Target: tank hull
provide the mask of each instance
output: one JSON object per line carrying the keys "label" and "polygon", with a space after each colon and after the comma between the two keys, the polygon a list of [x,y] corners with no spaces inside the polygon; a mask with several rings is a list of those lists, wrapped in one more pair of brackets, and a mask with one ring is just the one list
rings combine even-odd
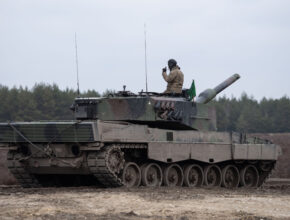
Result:
{"label": "tank hull", "polygon": [[28,123],[0,124],[0,141],[3,148],[9,148],[7,163],[10,170],[24,187],[32,187],[46,185],[48,178],[41,178],[46,175],[69,175],[92,176],[103,185],[110,187],[115,187],[125,185],[129,187],[142,185],[151,186],[158,186],[162,185],[171,186],[185,185],[190,186],[199,186],[203,184],[210,186],[236,187],[242,185],[255,187],[261,185],[274,167],[276,161],[281,152],[280,147],[268,141],[255,138],[249,138],[246,134],[222,132],[207,132],[191,130],[171,130],[156,128],[152,128],[147,125],[134,124],[126,122],[93,120],[94,121],[56,122]]}

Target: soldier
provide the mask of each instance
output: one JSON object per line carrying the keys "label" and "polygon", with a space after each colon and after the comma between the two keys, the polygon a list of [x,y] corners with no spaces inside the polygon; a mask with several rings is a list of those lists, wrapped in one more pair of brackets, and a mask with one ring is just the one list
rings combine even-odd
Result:
{"label": "soldier", "polygon": [[180,68],[177,64],[177,63],[174,59],[170,59],[169,61],[168,59],[168,65],[170,72],[168,76],[166,72],[167,70],[167,68],[165,66],[162,70],[162,74],[164,79],[168,84],[167,85],[167,89],[163,92],[166,93],[182,93],[182,88],[184,79],[184,75],[183,74],[180,70]]}

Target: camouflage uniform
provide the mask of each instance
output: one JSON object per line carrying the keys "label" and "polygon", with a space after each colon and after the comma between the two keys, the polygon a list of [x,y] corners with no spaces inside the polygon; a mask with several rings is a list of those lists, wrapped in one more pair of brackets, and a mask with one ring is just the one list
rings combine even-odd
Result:
{"label": "camouflage uniform", "polygon": [[180,93],[182,92],[182,88],[184,79],[184,75],[183,74],[178,66],[174,66],[176,67],[173,67],[168,76],[165,71],[162,73],[164,80],[168,83],[167,85],[167,89],[163,92],[166,93]]}

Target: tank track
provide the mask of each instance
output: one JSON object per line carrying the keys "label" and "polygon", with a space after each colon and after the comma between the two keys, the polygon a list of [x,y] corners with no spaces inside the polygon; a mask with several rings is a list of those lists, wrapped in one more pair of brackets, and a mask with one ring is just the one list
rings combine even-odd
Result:
{"label": "tank track", "polygon": [[[110,169],[109,164],[108,157],[111,151],[117,149],[117,150],[126,149],[142,148],[146,148],[146,145],[138,144],[129,144],[125,145],[119,144],[117,145],[109,145],[104,147],[101,151],[97,152],[91,152],[88,154],[87,161],[90,172],[94,175],[101,184],[106,187],[118,187],[123,186],[122,179],[118,176],[119,172],[114,172]],[[122,164],[122,168],[123,168],[125,161],[123,158]]]}
{"label": "tank track", "polygon": [[10,171],[20,184],[23,188],[30,188],[37,187],[41,187],[41,185],[35,177],[35,176],[29,173],[26,169],[25,162],[23,162],[21,161],[22,157],[21,153],[19,153],[16,151],[12,151],[10,150],[7,154],[7,166]]}
{"label": "tank track", "polygon": [[[106,187],[119,187],[125,185],[122,181],[122,170],[124,166],[125,162],[124,152],[126,152],[126,149],[145,149],[148,147],[144,144],[113,144],[102,147],[101,151],[89,152],[87,156],[87,161],[88,167],[92,175],[97,179],[99,183]],[[43,186],[42,181],[37,179],[39,178],[35,175],[28,173],[26,161],[22,159],[24,156],[19,152],[14,150],[12,151],[10,150],[7,155],[7,166],[10,171],[18,181],[22,187],[26,188],[39,187]],[[114,150],[121,153],[122,157],[121,157],[119,169],[113,171],[110,165],[110,157],[109,157]],[[268,171],[263,170],[259,168],[258,164],[253,165],[256,167],[259,173],[259,179],[257,187],[261,187],[266,180],[270,175],[274,168],[274,163],[272,168]],[[137,162],[140,168],[144,162]],[[188,166],[191,163],[187,163]],[[243,165],[244,167],[247,163]]]}
{"label": "tank track", "polygon": [[275,168],[276,166],[276,162],[274,162],[273,167],[268,171],[260,171],[259,181],[258,183],[258,187],[264,186],[263,185],[270,176],[272,172]]}
{"label": "tank track", "polygon": [[123,185],[121,179],[113,172],[109,169],[108,162],[108,155],[111,149],[115,148],[119,148],[115,145],[111,146],[106,147],[99,152],[92,152],[88,154],[88,165],[91,172],[97,179],[100,183],[106,187],[118,187]]}
{"label": "tank track", "polygon": [[271,171],[267,172],[261,172],[259,176],[258,187],[264,186],[263,185],[269,177],[271,173]]}

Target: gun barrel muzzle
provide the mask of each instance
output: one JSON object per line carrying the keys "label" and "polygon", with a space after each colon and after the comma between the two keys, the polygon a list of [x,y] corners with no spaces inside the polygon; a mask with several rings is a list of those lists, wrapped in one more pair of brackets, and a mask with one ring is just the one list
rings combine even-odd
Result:
{"label": "gun barrel muzzle", "polygon": [[235,74],[233,75],[226,80],[215,87],[214,89],[216,92],[217,95],[219,93],[232,84],[241,77],[240,76],[239,74]]}
{"label": "gun barrel muzzle", "polygon": [[241,77],[240,76],[239,74],[234,74],[226,80],[218,85],[213,89],[208,89],[199,94],[198,98],[196,99],[196,103],[201,103],[205,104],[212,100],[214,97],[226,88],[232,84]]}

